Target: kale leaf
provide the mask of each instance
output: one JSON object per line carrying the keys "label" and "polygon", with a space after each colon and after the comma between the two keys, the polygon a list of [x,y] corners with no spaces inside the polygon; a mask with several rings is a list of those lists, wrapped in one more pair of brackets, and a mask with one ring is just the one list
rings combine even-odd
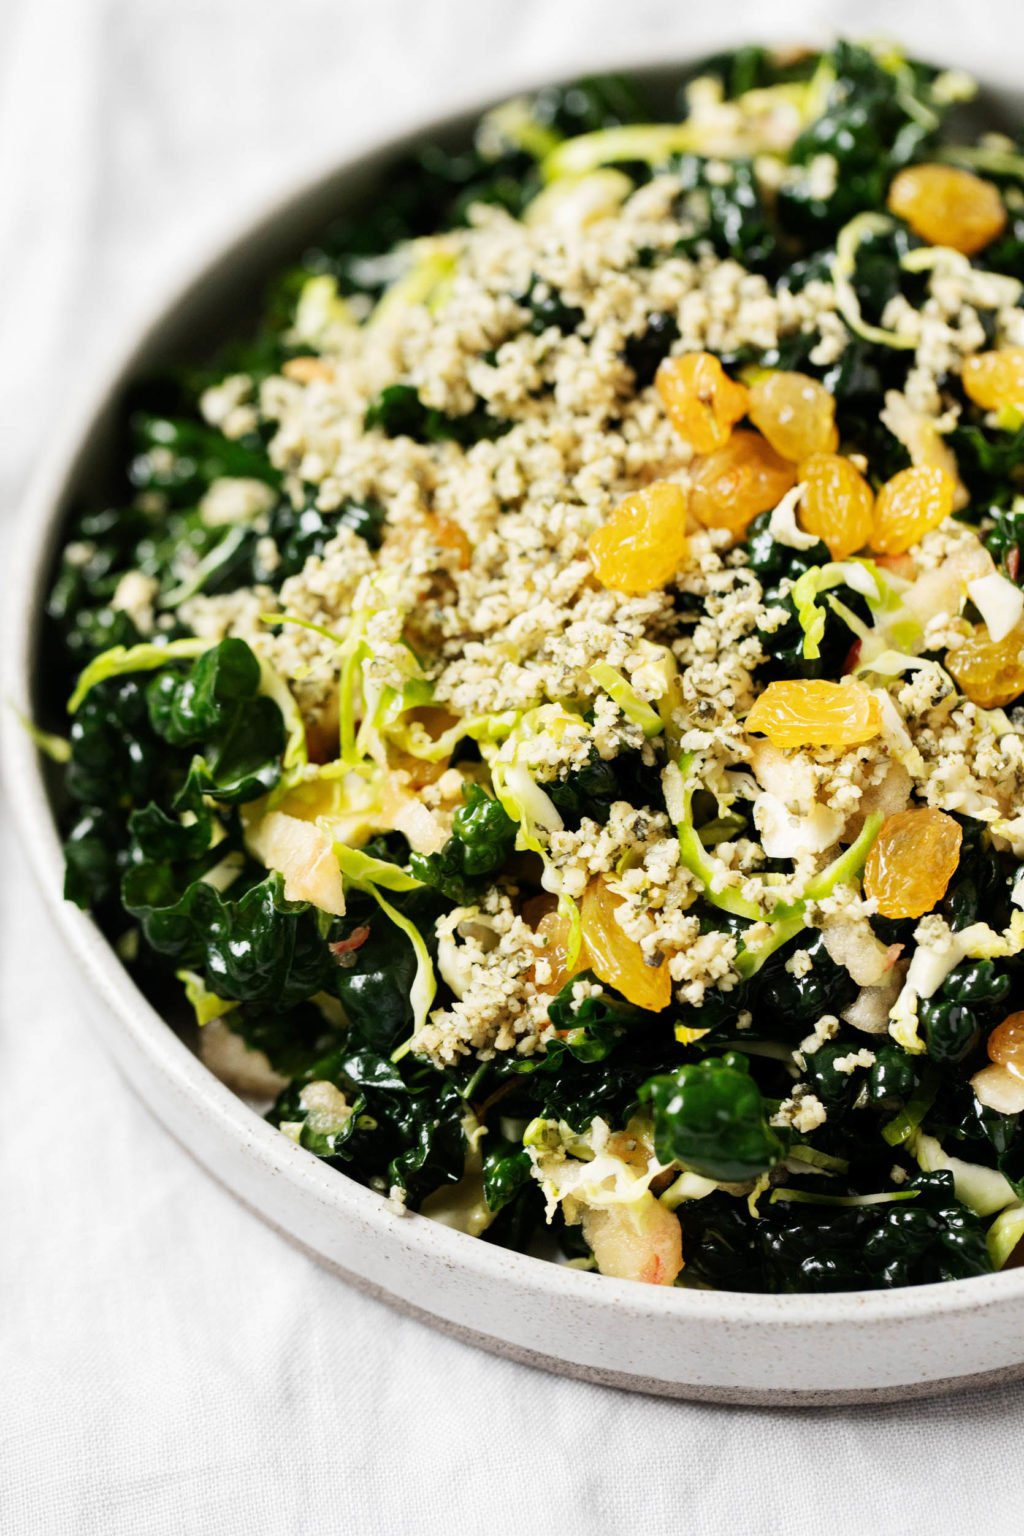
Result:
{"label": "kale leaf", "polygon": [[776,249],[774,229],[763,201],[759,184],[751,161],[742,159],[710,162],[694,154],[681,157],[678,170],[682,186],[680,211],[694,220],[694,234],[679,241],[678,249],[682,254],[697,255],[701,246],[708,245],[720,256],[732,258],[751,271],[760,271],[771,265]]}
{"label": "kale leaf", "polygon": [[214,480],[224,477],[257,479],[275,488],[280,484],[280,472],[271,465],[262,440],[255,432],[234,440],[201,421],[161,416],[140,411],[133,416],[130,424],[136,451],[129,467],[129,478],[136,491],[161,494],[170,504],[182,507],[193,506]]}
{"label": "kale leaf", "polygon": [[528,1151],[518,1142],[512,1141],[498,1133],[489,1132],[485,1145],[483,1164],[483,1179],[484,1195],[490,1209],[495,1212],[501,1211],[531,1183],[531,1159]]}
{"label": "kale leaf", "polygon": [[938,990],[919,1004],[920,1027],[930,1058],[941,1064],[955,1064],[967,1057],[977,1044],[984,1024],[997,1022],[996,1015],[1011,989],[1011,979],[1007,971],[989,960],[962,963],[949,973]]}
{"label": "kale leaf", "polygon": [[[416,972],[416,955],[407,937],[398,930],[370,898],[354,893],[349,897],[345,917],[332,933],[332,942],[349,938],[356,929],[369,929],[368,938],[346,957],[343,964],[335,960],[325,988],[338,997],[350,1023],[352,1043],[381,1052],[389,1051],[411,1032],[414,1018],[410,995]],[[429,888],[402,894],[388,893],[389,902],[410,919],[423,937],[433,959],[436,949],[434,922],[449,906],[443,895]]]}
{"label": "kale leaf", "polygon": [[249,646],[239,638],[228,637],[199,657],[186,676],[165,668],[154,677],[146,690],[150,721],[156,733],[175,747],[193,747],[201,753],[192,763],[189,776],[175,800],[175,807],[195,810],[203,795],[234,804],[253,800],[269,792],[278,782],[285,741],[284,721],[277,703],[259,692],[261,675],[258,661]]}
{"label": "kale leaf", "polygon": [[[828,1013],[838,1015],[857,997],[858,988],[846,969],[829,957],[821,932],[812,935],[800,936],[775,952],[747,985],[745,1003],[753,1013],[756,1026],[778,1031],[784,1038],[805,1034],[822,1015]],[[787,970],[787,963],[797,950],[805,950],[809,959],[809,969],[799,976]]]}
{"label": "kale leaf", "polygon": [[[282,1094],[269,1115],[273,1123],[301,1124],[300,1141],[361,1181],[384,1189],[397,1184],[414,1204],[444,1184],[457,1182],[464,1173],[466,1146],[463,1124],[467,1107],[450,1078],[435,1069],[415,1062],[399,1068],[375,1050],[344,1047],[310,1065]],[[307,1112],[301,1103],[301,1090],[308,1082],[328,1081],[344,1093],[353,1113],[333,1136],[330,1146],[317,1145],[316,1136],[305,1128]]]}
{"label": "kale leaf", "polygon": [[923,158],[938,119],[928,86],[935,72],[918,65],[906,64],[907,80],[901,93],[891,70],[868,49],[841,40],[830,55],[836,73],[823,114],[800,134],[789,154],[791,164],[806,164],[823,153],[833,157],[838,167],[835,189],[827,199],[819,199],[793,182],[780,193],[780,216],[787,228],[822,242],[858,213],[884,206],[887,185],[895,170],[916,158]]}
{"label": "kale leaf", "polygon": [[66,866],[65,895],[82,907],[103,903],[115,895],[119,878],[129,860],[130,831],[127,818],[132,808],[158,801],[169,806],[187,772],[190,754],[168,747],[151,727],[144,685],[136,676],[126,676],[99,683],[87,695],[72,720],[70,730],[71,754],[65,777],[65,788],[77,809],[65,846]]}
{"label": "kale leaf", "polygon": [[640,751],[624,748],[615,758],[605,759],[593,748],[588,760],[580,766],[569,770],[564,777],[546,782],[543,787],[568,828],[576,830],[585,817],[604,826],[615,803],[624,801],[639,809],[662,810],[664,806],[660,769],[657,764],[646,764]]}
{"label": "kale leaf", "polygon": [[124,908],[138,920],[147,945],[180,967],[200,971],[209,990],[221,997],[285,1010],[329,987],[335,965],[319,928],[316,911],[308,903],[285,900],[281,875],[271,873],[234,900],[198,878],[181,893],[174,875],[164,864],[146,863],[128,868],[121,885]]}
{"label": "kale leaf", "polygon": [[680,333],[678,323],[674,316],[656,311],[648,317],[646,328],[641,332],[628,338],[624,350],[625,360],[634,373],[636,390],[642,390],[651,384],[661,363],[669,354],[673,345],[679,338]]}
{"label": "kale leaf", "polygon": [[499,802],[479,784],[468,782],[463,787],[463,804],[454,815],[451,836],[439,852],[428,855],[413,852],[410,856],[410,867],[413,874],[426,885],[433,886],[451,900],[461,905],[471,904],[479,896],[489,877],[494,877],[507,861],[515,844],[516,826]]}
{"label": "kale leaf", "polygon": [[725,1182],[738,1182],[758,1177],[782,1158],[784,1147],[780,1137],[770,1128],[760,1090],[750,1075],[746,1059],[737,1053],[728,1054],[681,1066],[674,1073],[650,1079],[641,1090],[642,1099],[651,1103],[654,1120],[656,1153],[663,1162],[677,1160],[704,1177]]}
{"label": "kale leaf", "polygon": [[467,447],[478,441],[496,438],[508,430],[511,423],[494,418],[483,404],[466,414],[451,416],[435,408],[424,405],[415,387],[407,384],[396,384],[385,387],[367,409],[364,423],[367,430],[379,429],[390,437],[406,436],[420,442],[435,442],[451,440]]}
{"label": "kale leaf", "polygon": [[721,1289],[784,1292],[840,1291],[923,1284],[991,1272],[992,1265],[985,1244],[985,1223],[954,1198],[952,1174],[945,1172],[913,1177],[898,1192],[913,1197],[888,1204],[845,1208],[785,1202],[761,1205],[759,1218],[752,1218],[744,1202],[718,1192],[686,1206],[683,1219],[687,1267],[693,1278]]}

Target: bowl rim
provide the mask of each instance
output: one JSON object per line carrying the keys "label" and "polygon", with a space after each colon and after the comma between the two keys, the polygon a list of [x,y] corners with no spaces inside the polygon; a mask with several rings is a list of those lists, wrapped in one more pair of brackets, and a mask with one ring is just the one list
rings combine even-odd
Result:
{"label": "bowl rim", "polygon": [[[0,751],[14,819],[23,850],[61,938],[131,1044],[180,1094],[197,1103],[265,1172],[314,1197],[325,1213],[357,1221],[383,1239],[396,1235],[444,1268],[465,1272],[479,1283],[515,1286],[538,1302],[555,1295],[584,1307],[600,1303],[638,1318],[752,1325],[763,1323],[815,1329],[985,1311],[1024,1299],[1024,1268],[914,1287],[825,1293],[768,1294],[640,1285],[557,1264],[481,1241],[413,1212],[398,1213],[384,1196],[339,1173],[274,1128],[209,1071],[135,985],[91,915],[63,901],[61,844],[38,750],[22,723],[30,711],[41,626],[45,578],[80,456],[120,386],[129,378],[166,323],[184,312],[216,272],[234,260],[256,235],[281,225],[312,196],[423,139],[448,133],[509,94],[545,84],[517,76],[482,100],[478,93],[462,93],[443,114],[410,113],[387,134],[367,133],[298,181],[291,177],[226,221],[183,260],[144,307],[127,316],[115,342],[79,386],[64,428],[43,447],[16,510],[16,549],[2,622],[3,698]],[[617,67],[653,76],[686,67],[686,57],[654,63],[646,56],[617,61]]]}

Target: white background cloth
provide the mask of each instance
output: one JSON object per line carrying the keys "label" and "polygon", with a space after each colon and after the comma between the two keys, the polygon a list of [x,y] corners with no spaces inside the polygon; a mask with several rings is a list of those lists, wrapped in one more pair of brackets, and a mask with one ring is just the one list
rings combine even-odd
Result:
{"label": "white background cloth", "polygon": [[[730,1533],[944,1533],[990,1525],[1021,1531],[1021,1386],[933,1403],[831,1412],[742,1410],[649,1400],[550,1377],[472,1351],[357,1295],[264,1227],[192,1164],[133,1097],[88,1032],[77,991],[5,818],[0,830],[0,1531],[26,1536],[364,1532],[573,1533]],[[668,57],[744,36],[896,33],[951,63],[990,59],[1004,74],[1020,65],[1024,28],[1012,4],[939,0],[771,5],[640,0],[407,0],[0,0],[0,512],[9,531],[24,478],[65,414],[79,381],[168,280],[221,227],[376,124],[507,82],[642,55]]]}

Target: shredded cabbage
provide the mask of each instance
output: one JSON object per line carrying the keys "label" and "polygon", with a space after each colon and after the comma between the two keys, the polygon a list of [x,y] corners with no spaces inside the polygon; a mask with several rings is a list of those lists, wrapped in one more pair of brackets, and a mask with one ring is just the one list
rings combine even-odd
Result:
{"label": "shredded cabbage", "polygon": [[996,1170],[949,1156],[937,1139],[918,1130],[908,1139],[907,1146],[924,1173],[946,1170],[953,1174],[956,1198],[980,1216],[991,1215],[1015,1203],[1017,1199],[1014,1189],[1003,1175]]}
{"label": "shredded cabbage", "polygon": [[915,350],[918,338],[914,336],[906,336],[865,321],[861,312],[860,305],[852,280],[855,272],[857,253],[861,244],[873,236],[888,233],[894,226],[894,220],[888,215],[866,211],[854,217],[840,232],[837,238],[833,266],[833,281],[837,308],[851,330],[865,340],[881,346],[899,350]]}
{"label": "shredded cabbage", "polygon": [[[660,1163],[652,1153],[642,1170],[607,1151],[612,1129],[602,1118],[596,1117],[583,1133],[576,1132],[567,1122],[550,1119],[535,1119],[528,1127],[522,1142],[531,1157],[532,1169],[545,1194],[549,1222],[561,1204],[567,1221],[571,1223],[578,1219],[580,1208],[599,1209],[636,1202],[649,1194],[651,1181],[674,1165]],[[626,1128],[629,1133],[638,1132],[635,1120]]]}
{"label": "shredded cabbage", "polygon": [[28,716],[17,710],[15,712],[20,724],[40,752],[52,761],[59,764],[67,764],[71,759],[71,745],[69,739],[42,730]]}
{"label": "shredded cabbage", "polygon": [[552,153],[562,140],[562,135],[549,126],[538,121],[532,110],[530,98],[526,96],[517,96],[492,109],[483,117],[477,130],[477,145],[483,155],[496,159],[506,147],[519,149],[539,160]]}
{"label": "shredded cabbage", "polygon": [[1024,1236],[1024,1201],[1002,1211],[996,1218],[989,1229],[986,1240],[989,1255],[996,1270],[1002,1269]]}
{"label": "shredded cabbage", "polygon": [[176,971],[176,978],[184,984],[186,998],[193,1008],[197,1024],[201,1027],[242,1006],[239,1001],[223,999],[207,989],[202,978],[198,973],[188,970]]}
{"label": "shredded cabbage", "polygon": [[791,904],[775,908],[770,920],[771,934],[761,942],[745,950],[737,957],[736,968],[744,979],[754,975],[771,955],[807,926],[806,908],[809,903],[824,899],[839,886],[850,882],[859,875],[884,820],[882,813],[876,812],[866,817],[860,834],[848,848],[808,882],[800,898]]}
{"label": "shredded cabbage", "polygon": [[800,575],[790,590],[798,621],[804,633],[802,652],[806,659],[819,659],[820,645],[825,633],[826,615],[818,600],[821,595],[833,587],[845,585],[867,598],[869,605],[881,603],[883,592],[873,562],[862,560],[850,560],[811,567]]}
{"label": "shredded cabbage", "polygon": [[582,176],[563,178],[549,184],[528,204],[523,216],[524,223],[531,227],[550,224],[569,230],[584,227],[600,218],[613,216],[635,187],[628,176],[612,169],[599,169]]}
{"label": "shredded cabbage", "polygon": [[378,302],[365,324],[372,327],[401,323],[408,310],[416,306],[425,305],[432,310],[438,307],[446,295],[457,264],[457,250],[452,240],[444,236],[429,236],[410,244],[411,263],[405,272],[392,283]]}
{"label": "shredded cabbage", "polygon": [[666,724],[656,710],[638,695],[635,689],[619,670],[605,662],[599,662],[589,668],[589,675],[616,703],[625,718],[642,729],[646,737],[650,738],[662,734]]}
{"label": "shredded cabbage", "polygon": [[349,885],[370,895],[393,924],[405,934],[413,948],[416,959],[416,972],[409,996],[413,1007],[413,1035],[393,1052],[391,1060],[397,1062],[408,1053],[416,1033],[426,1024],[437,990],[437,983],[432,960],[423,937],[413,922],[382,895],[382,890],[398,893],[419,889],[422,883],[395,865],[336,842],[335,851],[344,881]]}
{"label": "shredded cabbage", "polygon": [[76,712],[88,694],[96,685],[113,677],[144,671],[156,670],[172,661],[197,658],[210,648],[211,642],[193,637],[185,637],[160,645],[146,642],[131,647],[115,646],[95,657],[82,671],[67,707],[70,715]]}
{"label": "shredded cabbage", "polygon": [[287,339],[292,344],[307,345],[317,350],[325,343],[331,330],[337,327],[355,325],[354,318],[349,307],[339,293],[336,278],[325,273],[308,278],[302,286],[296,307],[293,325]]}

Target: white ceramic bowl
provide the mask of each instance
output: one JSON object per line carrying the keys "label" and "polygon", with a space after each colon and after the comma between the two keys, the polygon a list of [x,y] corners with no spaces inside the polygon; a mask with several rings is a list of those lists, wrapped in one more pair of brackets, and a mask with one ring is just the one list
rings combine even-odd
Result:
{"label": "white ceramic bowl", "polygon": [[[587,1379],[669,1396],[779,1405],[906,1398],[1024,1374],[1024,1271],[892,1292],[767,1296],[652,1288],[557,1266],[469,1238],[414,1214],[398,1215],[382,1198],[331,1169],[273,1129],[212,1076],[138,991],[89,915],[61,901],[62,857],[43,765],[27,735],[5,709],[4,760],[13,813],[67,949],[87,983],[82,992],[94,1024],[135,1089],[186,1149],[258,1215],[359,1286],[452,1334],[508,1356]],[[25,715],[34,711],[43,600],[66,509],[75,497],[101,487],[112,460],[117,403],[127,380],[223,330],[266,274],[376,178],[394,155],[420,138],[459,137],[479,114],[479,108],[364,152],[321,177],[245,230],[172,298],[105,379],[94,386],[77,421],[50,451],[21,511],[26,543],[17,577],[6,589],[5,696]],[[647,71],[655,90],[679,72]]]}

